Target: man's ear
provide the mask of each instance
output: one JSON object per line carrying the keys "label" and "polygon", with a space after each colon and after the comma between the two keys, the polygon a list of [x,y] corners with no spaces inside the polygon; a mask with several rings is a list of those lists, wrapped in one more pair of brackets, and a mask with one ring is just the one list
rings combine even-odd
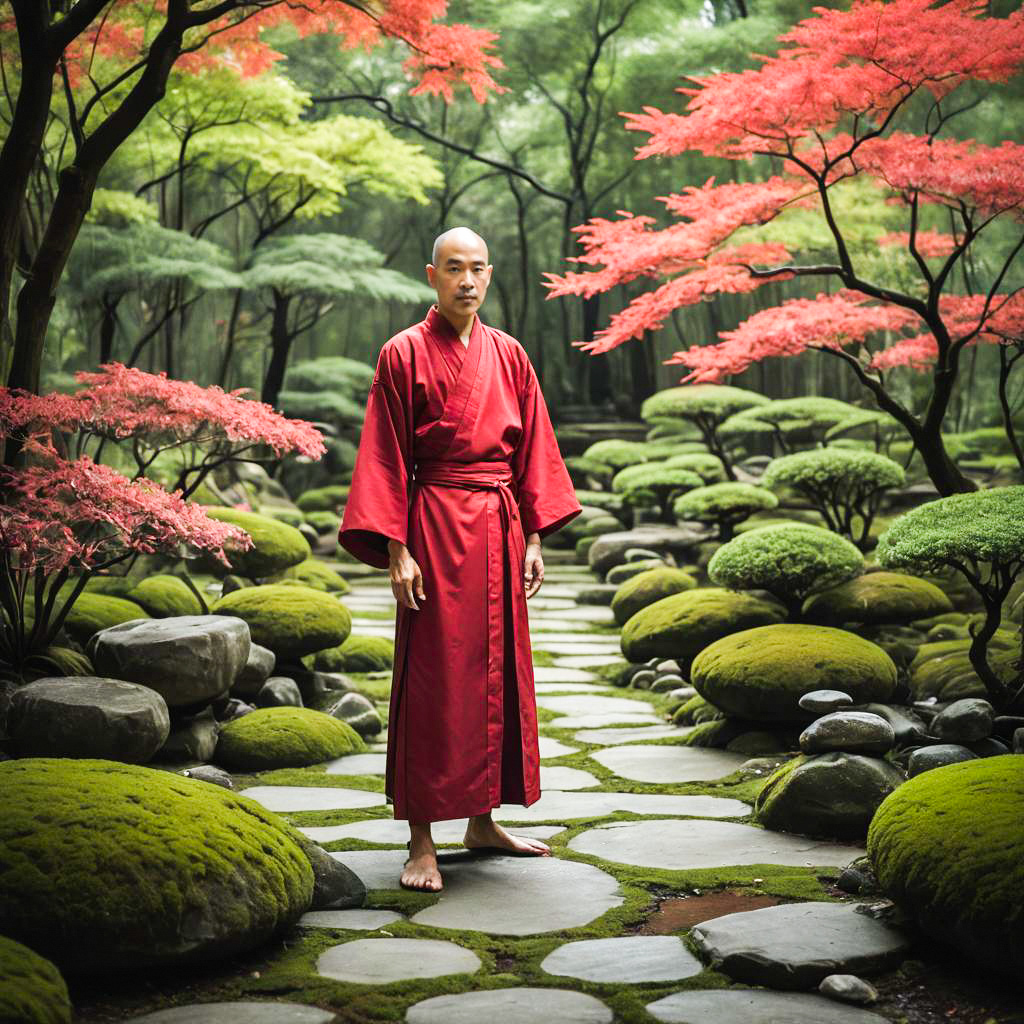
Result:
{"label": "man's ear", "polygon": [[436,269],[434,265],[429,262],[425,267],[426,275],[428,282],[432,287],[436,287],[435,282]]}

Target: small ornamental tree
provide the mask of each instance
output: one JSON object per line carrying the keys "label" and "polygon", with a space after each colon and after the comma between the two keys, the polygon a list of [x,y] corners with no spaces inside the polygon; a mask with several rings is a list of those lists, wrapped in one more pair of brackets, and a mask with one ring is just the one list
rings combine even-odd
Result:
{"label": "small ornamental tree", "polygon": [[663,462],[651,462],[624,468],[617,473],[612,480],[612,491],[622,495],[625,503],[633,507],[652,506],[656,508],[661,519],[666,522],[674,522],[671,512],[672,500],[680,493],[703,486],[703,479],[694,471],[678,467],[669,467]]}
{"label": "small ornamental tree", "polygon": [[984,602],[985,619],[979,628],[973,628],[969,656],[972,666],[985,685],[995,708],[1019,714],[1024,710],[1024,671],[1013,684],[1006,684],[993,669],[988,660],[988,646],[1001,623],[1003,605],[1024,566],[1024,486],[994,488],[967,495],[951,495],[922,505],[900,516],[880,538],[875,556],[882,566],[916,572],[943,572],[951,568],[962,574]]}
{"label": "small ornamental tree", "polygon": [[735,480],[736,476],[724,444],[718,433],[719,426],[733,414],[767,403],[768,399],[757,393],[738,388],[718,385],[702,385],[671,388],[658,392],[646,399],[641,408],[641,417],[649,423],[656,424],[681,420],[696,425],[709,451],[720,459],[729,480]]}
{"label": "small ornamental tree", "polygon": [[768,466],[762,478],[762,483],[771,489],[787,488],[806,498],[821,514],[828,528],[852,540],[863,552],[869,545],[870,528],[886,490],[903,485],[906,476],[900,464],[880,454],[829,448],[796,453],[774,459]]}
{"label": "small ornamental tree", "polygon": [[613,439],[605,439],[592,444],[582,453],[585,458],[596,461],[616,470],[650,461],[652,457],[652,447],[649,443],[628,441]]}
{"label": "small ornamental tree", "polygon": [[842,443],[852,441],[866,441],[872,444],[875,451],[881,454],[888,454],[892,441],[905,436],[903,429],[897,421],[887,414],[873,410],[859,410],[826,431],[824,437],[825,444]]}
{"label": "small ornamental tree", "polygon": [[803,602],[812,593],[843,582],[860,574],[863,568],[863,556],[853,544],[829,530],[805,524],[796,523],[760,527],[741,534],[718,549],[708,564],[708,577],[714,584],[735,590],[759,589],[767,591],[785,606],[791,621],[800,621]]}
{"label": "small ornamental tree", "polygon": [[723,463],[718,457],[706,452],[688,452],[683,454],[673,455],[663,461],[667,467],[688,469],[698,474],[706,484],[724,481],[726,475]]}
{"label": "small ornamental tree", "polygon": [[740,433],[747,424],[754,423],[766,426],[784,454],[802,447],[813,447],[823,442],[827,432],[859,411],[853,406],[838,400],[822,397],[801,397],[770,401],[735,414],[723,424],[723,432],[728,433],[734,430]]}
{"label": "small ornamental tree", "polygon": [[718,531],[718,539],[724,543],[733,539],[736,526],[757,512],[770,510],[778,507],[778,500],[772,492],[762,487],[744,483],[722,482],[695,489],[676,498],[673,504],[673,513],[677,521],[695,521],[715,525]]}
{"label": "small ornamental tree", "polygon": [[[855,0],[848,9],[821,8],[779,38],[784,47],[752,71],[711,73],[678,90],[690,99],[682,114],[654,109],[628,115],[627,129],[647,134],[638,159],[690,152],[747,163],[754,157],[768,157],[773,171],[759,180],[691,186],[660,200],[677,222],[660,228],[656,218],[623,212],[617,220],[593,219],[577,229],[584,251],[577,261],[592,269],[549,277],[550,294],[590,297],[645,278],[656,286],[639,294],[582,348],[596,354],[660,328],[673,311],[725,293],[752,292],[766,282],[805,278],[829,283],[828,292],[759,310],[715,344],[679,351],[669,361],[688,368],[686,383],[717,383],[770,356],[794,356],[813,348],[843,361],[884,410],[907,430],[940,494],[974,490],[944,449],[941,431],[966,347],[982,341],[1015,347],[1024,336],[1024,298],[1009,273],[1024,244],[1019,222],[1024,208],[1024,145],[1008,141],[992,146],[951,136],[953,115],[977,102],[955,95],[963,87],[1006,82],[1024,68],[1024,8],[996,18],[978,0]],[[863,206],[842,200],[858,188],[876,193],[903,223],[879,225],[877,244],[902,252],[906,274],[876,279],[869,258],[850,243],[864,222]],[[930,374],[930,392],[921,411],[907,406],[888,382],[891,367],[914,365]],[[831,249],[823,259],[784,226],[791,215],[812,215]],[[953,289],[964,277],[973,278],[976,294],[954,294]]]}

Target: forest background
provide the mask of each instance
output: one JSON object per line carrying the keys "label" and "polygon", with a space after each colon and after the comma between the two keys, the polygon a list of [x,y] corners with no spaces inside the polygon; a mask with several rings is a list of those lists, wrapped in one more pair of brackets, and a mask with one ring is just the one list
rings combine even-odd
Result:
{"label": "forest background", "polygon": [[[587,341],[648,284],[631,282],[598,296],[547,300],[543,274],[564,273],[580,250],[572,227],[625,210],[668,220],[657,198],[706,181],[758,181],[775,170],[767,157],[741,162],[691,154],[635,161],[641,138],[625,129],[621,111],[681,110],[685,100],[675,90],[691,76],[758,66],[754,55],[775,52],[777,36],[811,13],[811,5],[793,0],[584,0],[560,4],[455,1],[445,19],[497,33],[499,92],[478,103],[461,87],[450,104],[435,95],[413,95],[400,68],[409,51],[396,41],[366,51],[341,49],[332,33],[301,36],[290,24],[264,34],[283,58],[259,74],[241,75],[217,67],[172,69],[166,95],[107,164],[61,283],[43,354],[39,391],[74,389],[73,373],[111,360],[203,384],[254,388],[254,395],[292,415],[305,416],[300,395],[286,390],[286,368],[307,359],[338,355],[373,364],[385,339],[421,317],[431,296],[421,281],[433,237],[446,227],[468,223],[489,242],[496,273],[484,318],[522,339],[554,411],[576,403],[613,404],[621,415],[635,414],[645,396],[681,380],[680,366],[663,365],[673,352],[713,341],[758,310],[829,287],[816,280],[782,281],[674,311],[663,329],[604,354],[589,357],[572,344]],[[813,350],[796,359],[765,359],[729,381],[773,398],[817,394],[863,402],[868,398],[851,372],[837,361]],[[995,145],[1012,135],[1024,112],[1024,82],[967,84],[958,91],[958,111],[944,134]],[[998,422],[998,346],[972,346],[945,426],[953,432]],[[851,242],[878,278],[900,278],[900,254],[876,245],[884,231],[906,229],[902,212],[853,193]],[[73,144],[58,100],[30,192],[26,237],[41,229],[53,201],[57,174]],[[890,372],[889,388],[909,406],[918,405],[931,385],[908,367]],[[825,223],[808,219],[786,225],[804,253],[831,248]],[[990,12],[1001,17],[1020,4],[995,2]],[[970,290],[968,261],[957,290]]]}

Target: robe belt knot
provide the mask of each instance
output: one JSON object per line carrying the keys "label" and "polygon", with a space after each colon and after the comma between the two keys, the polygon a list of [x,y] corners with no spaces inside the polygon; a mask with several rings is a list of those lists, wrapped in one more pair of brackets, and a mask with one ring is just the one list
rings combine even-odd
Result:
{"label": "robe belt knot", "polygon": [[472,490],[495,490],[498,494],[507,517],[510,522],[518,519],[518,507],[514,489],[514,480],[510,463],[504,460],[493,460],[462,463],[449,460],[428,459],[416,462],[414,469],[414,481],[418,483],[454,487]]}

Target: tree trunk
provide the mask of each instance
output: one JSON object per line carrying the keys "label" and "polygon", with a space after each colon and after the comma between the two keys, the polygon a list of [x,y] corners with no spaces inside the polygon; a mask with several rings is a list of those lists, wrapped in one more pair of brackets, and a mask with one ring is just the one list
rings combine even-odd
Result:
{"label": "tree trunk", "polygon": [[271,355],[265,376],[261,396],[263,402],[275,407],[282,387],[293,338],[288,326],[289,297],[274,291],[274,305],[271,332]]}

